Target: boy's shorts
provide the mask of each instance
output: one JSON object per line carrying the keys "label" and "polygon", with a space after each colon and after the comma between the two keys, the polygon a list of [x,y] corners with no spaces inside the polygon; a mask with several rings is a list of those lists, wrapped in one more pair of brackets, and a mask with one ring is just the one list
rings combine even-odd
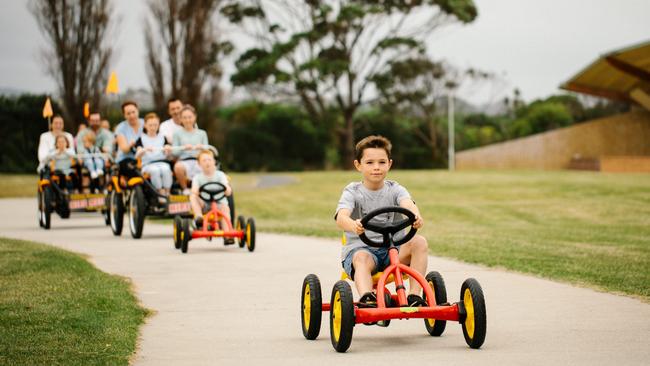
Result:
{"label": "boy's shorts", "polygon": [[[388,250],[390,249],[386,248],[359,247],[352,250],[346,257],[342,262],[343,269],[352,280],[354,280],[354,270],[352,261],[355,253],[360,250],[366,251],[370,254],[373,259],[375,263],[375,269],[372,274],[382,271],[390,265],[390,260]],[[399,250],[399,247],[396,248]]]}
{"label": "boy's shorts", "polygon": [[186,160],[182,160],[180,161],[183,165],[185,168],[187,177],[191,180],[193,177],[201,172],[201,168],[199,167],[198,162],[196,159],[188,159]]}

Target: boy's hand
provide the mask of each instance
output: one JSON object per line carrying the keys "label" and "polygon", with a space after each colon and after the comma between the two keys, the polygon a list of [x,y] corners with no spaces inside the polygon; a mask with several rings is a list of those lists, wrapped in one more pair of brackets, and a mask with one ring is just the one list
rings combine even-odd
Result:
{"label": "boy's hand", "polygon": [[412,226],[416,229],[420,229],[423,225],[424,222],[421,216],[420,215],[416,215],[415,217],[415,221]]}
{"label": "boy's hand", "polygon": [[354,221],[355,226],[354,229],[355,233],[358,235],[362,234],[365,230],[362,224],[360,219],[358,219]]}

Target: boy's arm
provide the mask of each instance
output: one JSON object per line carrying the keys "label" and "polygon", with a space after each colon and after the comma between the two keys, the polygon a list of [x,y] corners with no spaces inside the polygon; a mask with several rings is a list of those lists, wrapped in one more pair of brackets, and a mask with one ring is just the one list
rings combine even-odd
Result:
{"label": "boy's arm", "polygon": [[361,224],[361,220],[354,220],[350,217],[351,213],[350,209],[342,208],[337,212],[336,219],[337,226],[344,231],[349,232],[355,233],[358,235],[363,233],[364,229]]}
{"label": "boy's arm", "polygon": [[405,208],[409,210],[415,214],[416,219],[413,225],[414,228],[417,229],[421,228],[423,225],[423,220],[421,216],[420,212],[418,208],[415,204],[413,200],[409,197],[410,198],[406,198],[402,199],[399,203],[399,206]]}

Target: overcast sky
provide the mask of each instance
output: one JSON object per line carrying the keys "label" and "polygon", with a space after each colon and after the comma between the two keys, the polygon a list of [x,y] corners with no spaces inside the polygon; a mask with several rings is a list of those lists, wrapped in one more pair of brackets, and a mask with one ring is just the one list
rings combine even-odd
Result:
{"label": "overcast sky", "polygon": [[[650,40],[650,0],[475,0],[480,15],[475,22],[465,26],[454,25],[437,32],[431,39],[430,52],[434,57],[446,59],[459,66],[474,67],[501,75],[505,81],[488,90],[480,92],[464,91],[465,97],[476,104],[498,99],[516,87],[520,89],[524,99],[528,101],[557,93],[559,85],[593,61],[598,55],[627,46]],[[32,92],[51,92],[55,90],[55,83],[46,73],[40,54],[44,39],[27,7],[28,0],[3,0],[0,15],[0,88],[10,88]],[[122,18],[114,44],[117,52],[112,69],[117,72],[121,90],[128,88],[148,87],[144,62],[145,58],[142,24],[145,11],[145,0],[115,0],[116,13]]]}

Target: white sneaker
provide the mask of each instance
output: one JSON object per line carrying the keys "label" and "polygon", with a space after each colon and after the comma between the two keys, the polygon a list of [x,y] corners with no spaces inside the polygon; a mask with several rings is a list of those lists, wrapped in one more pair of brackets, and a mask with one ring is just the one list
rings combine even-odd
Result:
{"label": "white sneaker", "polygon": [[99,176],[98,175],[97,171],[90,171],[90,175],[91,179],[95,179]]}
{"label": "white sneaker", "polygon": [[189,188],[185,188],[184,190],[183,188],[182,194],[185,195],[190,195],[191,191]]}
{"label": "white sneaker", "polygon": [[102,176],[104,175],[104,171],[102,169],[98,169],[96,172],[96,173],[98,176]]}

